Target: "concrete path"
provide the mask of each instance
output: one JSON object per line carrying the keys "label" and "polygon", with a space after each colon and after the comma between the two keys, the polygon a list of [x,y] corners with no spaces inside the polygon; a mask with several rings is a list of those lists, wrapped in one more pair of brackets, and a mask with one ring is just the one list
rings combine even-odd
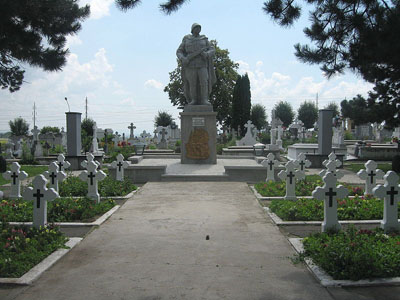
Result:
{"label": "concrete path", "polygon": [[77,246],[48,271],[32,287],[10,290],[7,299],[73,300],[78,299],[90,300],[113,299],[208,299],[342,299],[398,299],[399,291],[394,288],[345,290],[340,288],[328,289],[321,287],[302,265],[293,265],[289,258],[293,256],[294,251],[285,238],[264,213],[247,185],[243,183],[222,182],[198,183],[161,182],[147,184],[102,226],[90,234]]}

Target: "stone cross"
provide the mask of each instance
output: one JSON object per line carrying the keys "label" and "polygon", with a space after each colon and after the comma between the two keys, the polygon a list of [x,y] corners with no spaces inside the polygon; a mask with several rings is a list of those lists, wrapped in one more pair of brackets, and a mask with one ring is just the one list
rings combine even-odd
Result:
{"label": "stone cross", "polygon": [[134,137],[134,129],[136,129],[136,125],[135,127],[133,123],[130,123],[130,126],[128,126],[128,129],[130,129],[130,139],[133,139]]}
{"label": "stone cross", "polygon": [[372,160],[368,160],[365,164],[366,169],[364,169],[360,170],[357,174],[358,175],[360,179],[365,180],[365,190],[364,195],[368,195],[366,194],[372,195],[372,191],[373,189],[376,185],[376,179],[382,179],[384,175],[385,175],[383,171],[379,169],[377,169],[377,164],[376,162]]}
{"label": "stone cross", "polygon": [[325,166],[330,162],[328,161],[334,161],[336,165],[337,168],[339,168],[342,164],[340,160],[336,159],[336,154],[332,152],[328,155],[328,160],[324,160],[323,163],[324,167]]}
{"label": "stone cross", "polygon": [[297,159],[295,161],[298,166],[300,171],[305,173],[305,169],[310,167],[312,162],[306,159],[306,155],[303,153],[299,153]]}
{"label": "stone cross", "polygon": [[337,180],[333,173],[328,172],[323,178],[324,184],[322,187],[317,187],[312,193],[312,195],[315,199],[324,201],[324,220],[322,224],[322,233],[328,230],[339,231],[341,227],[338,221],[337,212],[337,199],[345,198],[348,194],[348,189],[342,185],[336,186]]}
{"label": "stone cross", "polygon": [[87,181],[88,185],[88,192],[87,196],[92,199],[96,201],[98,203],[100,203],[100,196],[98,192],[98,181],[104,180],[103,179],[107,176],[104,172],[100,170],[100,171],[97,170],[98,166],[95,162],[91,161],[88,161],[87,166],[87,170],[83,171],[79,176],[80,180]]}
{"label": "stone cross", "polygon": [[112,162],[111,165],[111,167],[116,169],[116,180],[121,181],[125,180],[124,179],[124,169],[127,168],[128,168],[129,164],[127,161],[124,161],[124,156],[120,153],[119,153],[116,158],[117,160]]}
{"label": "stone cross", "polygon": [[286,194],[284,198],[286,200],[297,200],[297,198],[295,194],[295,189],[296,179],[304,179],[304,173],[300,171],[296,170],[296,166],[295,162],[291,161],[288,161],[285,166],[285,170],[280,171],[278,175],[278,176],[281,180],[286,181]]}
{"label": "stone cross", "polygon": [[3,174],[3,178],[7,180],[11,180],[11,188],[9,198],[12,199],[20,198],[21,196],[21,180],[27,179],[28,175],[25,171],[20,171],[20,166],[18,162],[13,162],[10,168],[11,170],[4,173]]}
{"label": "stone cross", "polygon": [[97,128],[98,130],[97,125],[95,121],[93,125],[93,130],[92,145],[92,149],[91,149],[93,153],[97,153],[99,150],[97,138]]}
{"label": "stone cross", "polygon": [[393,171],[388,171],[384,177],[385,182],[384,185],[379,185],[375,187],[372,191],[375,196],[384,199],[384,212],[383,219],[381,223],[381,228],[383,228],[385,232],[396,231],[400,230],[400,226],[398,220],[398,202],[400,199],[400,193],[399,176]]}
{"label": "stone cross", "polygon": [[33,129],[31,131],[33,135],[33,140],[34,142],[39,140],[38,137],[40,131],[36,125],[35,125]]}
{"label": "stone cross", "polygon": [[46,226],[47,222],[47,202],[52,201],[57,198],[59,198],[59,194],[52,188],[47,189],[46,186],[47,181],[43,175],[39,175],[34,178],[32,183],[34,187],[27,187],[24,192],[23,195],[24,200],[29,201],[34,201],[33,208],[33,225],[35,228],[39,228],[42,226]]}
{"label": "stone cross", "polygon": [[116,131],[114,136],[113,139],[114,144],[114,148],[118,148],[118,144],[120,140],[119,137],[118,132]]}
{"label": "stone cross", "polygon": [[342,178],[344,175],[344,174],[341,170],[337,170],[337,162],[333,160],[332,161],[328,161],[326,165],[325,164],[326,169],[321,171],[319,174],[320,177],[324,177],[327,173],[331,173],[338,179]]}
{"label": "stone cross", "polygon": [[57,193],[59,190],[59,183],[60,183],[67,177],[65,173],[64,172],[59,170],[59,166],[58,166],[57,162],[53,161],[55,162],[50,163],[49,167],[49,171],[45,171],[44,174],[44,175],[49,181],[49,187],[54,188],[54,189]]}
{"label": "stone cross", "polygon": [[59,154],[57,158],[57,162],[56,162],[59,168],[59,171],[65,171],[65,169],[67,169],[72,165],[67,161],[65,161],[65,156],[63,154]]}
{"label": "stone cross", "polygon": [[88,153],[86,156],[87,159],[81,162],[81,166],[84,168],[87,168],[88,162],[92,161],[93,162],[99,167],[100,166],[100,162],[96,161],[94,155],[92,153]]}
{"label": "stone cross", "polygon": [[275,167],[279,166],[279,161],[275,159],[275,157],[273,153],[269,153],[267,156],[267,159],[264,160],[260,163],[265,167],[267,167],[267,176],[266,181],[275,181]]}

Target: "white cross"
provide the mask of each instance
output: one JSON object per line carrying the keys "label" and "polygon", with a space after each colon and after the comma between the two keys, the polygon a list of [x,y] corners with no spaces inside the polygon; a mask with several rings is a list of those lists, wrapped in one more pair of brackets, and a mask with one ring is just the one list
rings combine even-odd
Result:
{"label": "white cross", "polygon": [[396,231],[400,230],[400,226],[398,220],[398,202],[400,199],[400,193],[399,176],[393,171],[388,171],[384,177],[385,182],[384,185],[379,185],[375,187],[372,191],[375,196],[384,199],[384,212],[383,219],[381,223],[381,228],[383,228],[385,232]]}
{"label": "white cross", "polygon": [[90,198],[94,200],[98,203],[100,203],[100,196],[98,192],[98,181],[104,180],[103,179],[107,176],[104,172],[100,170],[100,171],[97,170],[98,166],[95,162],[91,161],[90,160],[87,164],[87,170],[83,171],[79,176],[80,180],[87,181],[88,185],[88,192],[87,196]]}
{"label": "white cross", "polygon": [[134,129],[136,129],[136,125],[135,127],[133,123],[130,123],[130,126],[128,126],[128,129],[130,129],[130,139],[133,139],[134,137]]}
{"label": "white cross", "polygon": [[372,191],[373,189],[376,185],[376,179],[382,179],[385,174],[382,170],[378,169],[377,168],[377,164],[376,162],[372,160],[368,160],[365,164],[366,169],[362,169],[356,174],[358,175],[360,179],[365,180],[365,190],[364,195],[368,195],[366,194],[372,195]]}
{"label": "white cross", "polygon": [[59,171],[59,167],[57,163],[58,162],[53,161],[55,162],[50,163],[49,167],[49,171],[45,171],[44,174],[44,175],[49,181],[49,187],[54,188],[54,189],[57,193],[59,190],[59,183],[60,183],[67,177],[64,171]]}
{"label": "white cross", "polygon": [[246,134],[247,136],[248,132],[252,137],[251,130],[255,127],[252,123],[251,120],[248,120],[246,124],[243,126],[247,129]]}
{"label": "white cross", "polygon": [[124,179],[124,169],[127,168],[128,168],[129,164],[127,161],[124,161],[124,156],[120,153],[119,153],[116,158],[117,160],[112,162],[111,165],[111,167],[116,169],[116,180],[121,181],[125,180]]}
{"label": "white cross", "polygon": [[298,166],[300,171],[304,173],[305,173],[305,169],[310,167],[312,162],[306,159],[306,155],[303,153],[299,153],[297,159],[296,158],[295,162]]}
{"label": "white cross", "polygon": [[283,170],[279,172],[278,176],[281,180],[286,181],[286,194],[284,198],[286,200],[297,200],[297,198],[295,194],[295,189],[296,179],[304,179],[304,173],[300,172],[301,171],[296,170],[296,164],[292,161],[290,161],[286,163],[285,168],[287,170]]}
{"label": "white cross", "polygon": [[114,144],[114,148],[118,148],[118,144],[120,140],[118,133],[119,132],[115,132],[115,134],[112,140],[113,140]]}
{"label": "white cross", "polygon": [[260,163],[265,167],[267,167],[267,176],[266,181],[275,181],[275,167],[279,166],[279,161],[274,159],[276,158],[275,157],[273,153],[269,153],[267,156],[267,159],[264,160]]}
{"label": "white cross", "polygon": [[328,161],[327,164],[325,164],[326,169],[321,171],[319,174],[320,177],[324,177],[327,173],[331,173],[338,179],[342,178],[344,175],[344,174],[341,170],[337,170],[337,162],[333,160],[332,161]]}
{"label": "white cross", "polygon": [[328,230],[339,231],[341,227],[338,221],[337,212],[337,199],[343,198],[348,195],[348,189],[341,185],[336,186],[337,180],[333,173],[328,172],[323,178],[323,180],[325,183],[322,187],[318,187],[312,192],[312,196],[316,199],[324,201],[324,220],[322,224],[322,233]]}
{"label": "white cross", "polygon": [[81,162],[81,166],[84,168],[88,168],[87,167],[88,162],[92,161],[96,164],[97,164],[98,168],[100,166],[100,162],[96,161],[94,155],[92,153],[88,153],[86,156],[87,159]]}
{"label": "white cross", "polygon": [[41,226],[46,226],[47,222],[47,202],[52,201],[57,198],[59,198],[59,195],[53,188],[47,189],[46,186],[47,181],[43,175],[39,175],[34,178],[32,183],[34,188],[30,187],[26,188],[23,194],[24,200],[29,201],[33,201],[33,226],[37,228]]}
{"label": "white cross", "polygon": [[335,153],[331,152],[328,156],[328,160],[324,160],[323,163],[324,166],[330,162],[328,161],[335,161],[336,167],[339,168],[342,164],[340,160],[336,159],[336,157]]}
{"label": "white cross", "polygon": [[68,168],[72,165],[67,161],[65,161],[65,156],[63,154],[59,154],[57,158],[57,164],[59,168],[59,171],[66,171],[64,170]]}
{"label": "white cross", "polygon": [[3,174],[3,178],[7,180],[11,180],[11,188],[9,198],[12,199],[20,198],[21,196],[21,188],[20,190],[21,184],[21,180],[27,179],[28,175],[25,171],[20,171],[20,166],[18,162],[13,162],[10,168],[11,170],[4,173]]}

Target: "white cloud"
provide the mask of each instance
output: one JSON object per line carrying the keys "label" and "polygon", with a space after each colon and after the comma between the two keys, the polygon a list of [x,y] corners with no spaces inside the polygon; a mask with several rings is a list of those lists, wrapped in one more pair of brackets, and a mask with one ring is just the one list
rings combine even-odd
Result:
{"label": "white cloud", "polygon": [[99,19],[105,16],[111,15],[110,14],[110,7],[114,0],[81,0],[80,3],[81,6],[88,4],[90,5],[90,19]]}
{"label": "white cloud", "polygon": [[65,48],[70,48],[72,46],[77,45],[81,45],[83,43],[81,39],[76,35],[68,35],[66,39],[66,44]]}
{"label": "white cloud", "polygon": [[160,82],[154,79],[151,79],[147,80],[144,84],[145,87],[153,88],[161,90],[161,88],[162,90],[164,85]]}

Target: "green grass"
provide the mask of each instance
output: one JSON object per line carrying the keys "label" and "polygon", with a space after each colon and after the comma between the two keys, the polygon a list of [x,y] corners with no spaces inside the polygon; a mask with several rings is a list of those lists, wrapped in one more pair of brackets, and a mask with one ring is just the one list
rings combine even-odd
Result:
{"label": "green grass", "polygon": [[[32,166],[22,165],[21,167],[21,171],[23,171],[27,172],[28,176],[29,177],[33,177],[39,174],[41,174],[48,170],[48,166]],[[0,185],[2,185],[12,182],[9,180],[5,180],[2,175],[0,178]],[[10,165],[8,165],[6,170],[10,170]]]}
{"label": "green grass", "polygon": [[65,248],[65,243],[68,239],[57,228],[50,226],[46,228],[39,229],[23,227],[17,228],[10,227],[6,224],[0,224],[0,277],[6,278],[9,277],[13,278],[20,277],[34,266],[40,262],[54,251],[60,248]]}
{"label": "green grass", "polygon": [[[352,171],[352,172],[356,173],[362,169],[365,169],[364,163],[353,163],[349,164],[345,164],[344,166],[344,169]],[[392,164],[390,163],[385,163],[381,164],[378,164],[378,167],[376,168],[380,169],[385,173],[391,170],[392,170]]]}
{"label": "green grass", "polygon": [[310,258],[336,280],[354,280],[380,278],[396,277],[400,276],[400,235],[397,234],[385,235],[381,229],[369,230],[358,230],[351,226],[347,231],[342,231],[336,234],[332,233],[317,233],[303,239],[303,243],[305,251],[300,256],[303,260],[306,256]]}

